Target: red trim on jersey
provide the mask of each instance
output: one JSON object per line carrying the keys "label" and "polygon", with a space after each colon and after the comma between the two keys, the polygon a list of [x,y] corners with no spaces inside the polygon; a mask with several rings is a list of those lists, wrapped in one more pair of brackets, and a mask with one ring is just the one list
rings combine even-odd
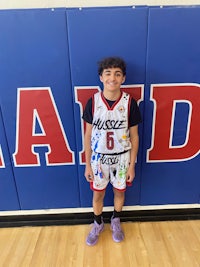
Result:
{"label": "red trim on jersey", "polygon": [[[126,188],[123,189],[119,189],[114,187],[117,191],[121,192],[125,192],[126,190]],[[132,185],[132,183],[130,182],[126,182],[126,186],[129,187],[133,186]]]}
{"label": "red trim on jersey", "polygon": [[122,189],[120,189],[113,187],[114,189],[120,192],[125,192],[126,190],[126,188]]}
{"label": "red trim on jersey", "polygon": [[93,191],[102,192],[106,190],[106,188],[104,189],[97,189],[93,187],[93,182],[90,182],[90,189]]}
{"label": "red trim on jersey", "polygon": [[126,182],[126,184],[129,188],[130,187],[132,186],[132,182]]}
{"label": "red trim on jersey", "polygon": [[109,102],[107,102],[105,97],[104,96],[102,91],[101,93],[101,97],[106,106],[108,110],[113,110],[114,108],[118,103],[121,99],[123,93],[122,92],[121,90],[120,94],[121,92],[120,96],[115,102],[112,106],[111,108],[108,103]]}

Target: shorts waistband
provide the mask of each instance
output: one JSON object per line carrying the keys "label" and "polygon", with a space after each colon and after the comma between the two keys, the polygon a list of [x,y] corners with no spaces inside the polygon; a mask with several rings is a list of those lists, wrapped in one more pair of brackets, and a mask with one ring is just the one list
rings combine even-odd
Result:
{"label": "shorts waistband", "polygon": [[120,155],[125,153],[129,151],[130,150],[126,150],[121,152],[109,154],[107,153],[99,153],[102,155],[109,155],[107,156],[111,155],[110,156]]}

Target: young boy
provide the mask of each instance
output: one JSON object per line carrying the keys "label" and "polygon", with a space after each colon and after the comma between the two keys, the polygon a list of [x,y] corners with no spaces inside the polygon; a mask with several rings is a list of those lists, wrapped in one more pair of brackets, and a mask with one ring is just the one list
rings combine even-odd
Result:
{"label": "young boy", "polygon": [[110,57],[104,59],[100,62],[98,71],[100,80],[103,84],[103,91],[97,93],[91,98],[88,101],[83,114],[83,118],[86,123],[86,128],[84,141],[86,161],[85,176],[87,181],[90,182],[90,186],[93,191],[93,202],[94,222],[93,227],[87,238],[86,243],[91,246],[97,243],[99,235],[104,230],[104,224],[102,216],[103,204],[106,188],[109,182],[112,184],[114,193],[114,211],[111,220],[112,237],[115,242],[121,242],[125,237],[120,225],[120,214],[122,210],[125,196],[126,184],[131,184],[135,176],[135,163],[138,150],[139,141],[138,132],[138,125],[141,121],[139,109],[135,100],[128,94],[121,91],[120,86],[125,81],[126,69],[126,64],[123,59],[116,57]]}

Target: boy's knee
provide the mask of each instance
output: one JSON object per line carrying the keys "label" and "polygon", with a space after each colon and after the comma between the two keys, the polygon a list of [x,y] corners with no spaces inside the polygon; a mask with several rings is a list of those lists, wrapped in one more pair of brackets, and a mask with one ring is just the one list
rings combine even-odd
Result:
{"label": "boy's knee", "polygon": [[116,189],[114,189],[114,196],[116,197],[123,198],[125,194],[125,192],[124,191],[120,191]]}
{"label": "boy's knee", "polygon": [[105,191],[94,191],[93,196],[93,201],[98,202],[98,201],[102,201],[103,200],[105,195]]}

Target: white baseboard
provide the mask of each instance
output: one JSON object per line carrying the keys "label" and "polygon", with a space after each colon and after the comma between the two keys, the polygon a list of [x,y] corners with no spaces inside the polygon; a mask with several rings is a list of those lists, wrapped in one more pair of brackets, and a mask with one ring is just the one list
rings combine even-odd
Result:
{"label": "white baseboard", "polygon": [[[42,215],[57,214],[84,213],[93,212],[92,206],[88,208],[72,208],[52,209],[32,210],[25,210],[5,211],[0,211],[0,216],[6,216],[25,215]],[[133,211],[152,210],[158,210],[177,209],[189,209],[200,208],[200,204],[171,204],[169,205],[163,205],[143,206],[138,206],[140,205],[134,206],[124,206],[123,211]],[[107,212],[112,211],[113,211],[113,207],[108,206],[110,207],[104,207],[103,211]]]}

